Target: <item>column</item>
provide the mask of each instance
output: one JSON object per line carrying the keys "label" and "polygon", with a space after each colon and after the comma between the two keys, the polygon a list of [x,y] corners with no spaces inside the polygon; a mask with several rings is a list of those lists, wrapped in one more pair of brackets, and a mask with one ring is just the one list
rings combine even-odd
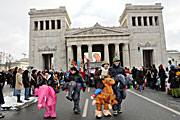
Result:
{"label": "column", "polygon": [[43,30],[46,30],[46,23],[47,22],[43,21]]}
{"label": "column", "polygon": [[120,58],[119,47],[119,43],[115,43],[115,57],[116,55],[119,59]]}
{"label": "column", "polygon": [[40,21],[38,21],[38,30],[40,30]]}
{"label": "column", "polygon": [[92,60],[92,44],[88,44],[88,56],[89,60],[93,61]]}
{"label": "column", "polygon": [[155,18],[156,17],[152,16],[152,20],[153,26],[157,26],[155,24]]}
{"label": "column", "polygon": [[68,62],[72,61],[73,57],[73,52],[72,45],[68,45],[67,48],[68,57],[66,58],[68,58]]}
{"label": "column", "polygon": [[129,44],[128,43],[124,43],[123,50],[123,61],[124,65],[122,66],[130,68],[130,64],[129,53]]}
{"label": "column", "polygon": [[52,30],[52,24],[50,19],[49,22],[49,30]]}
{"label": "column", "polygon": [[109,53],[108,44],[104,44],[104,60],[108,62],[109,64]]}
{"label": "column", "polygon": [[55,29],[57,29],[57,20],[55,20]]}
{"label": "column", "polygon": [[147,26],[151,25],[149,23],[149,16],[147,16]]}
{"label": "column", "polygon": [[72,45],[68,45],[67,48],[67,65],[69,70],[70,68],[70,62],[72,61],[73,57],[73,52]]}
{"label": "column", "polygon": [[141,18],[141,25],[144,26],[143,15]]}
{"label": "column", "polygon": [[82,56],[81,45],[77,45],[77,63],[79,60],[79,63],[82,58]]}
{"label": "column", "polygon": [[136,26],[140,26],[138,24],[138,17],[135,17],[135,20]]}

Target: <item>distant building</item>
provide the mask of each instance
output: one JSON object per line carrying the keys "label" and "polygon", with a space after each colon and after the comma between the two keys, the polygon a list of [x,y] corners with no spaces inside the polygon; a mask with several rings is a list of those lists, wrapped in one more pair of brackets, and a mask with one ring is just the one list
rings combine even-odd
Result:
{"label": "distant building", "polygon": [[30,14],[30,24],[29,47],[29,51],[30,65],[40,70],[47,69],[61,70],[59,69],[67,70],[68,64],[72,60],[77,61],[84,60],[84,54],[88,52],[88,56],[92,61],[92,52],[101,52],[101,61],[105,60],[112,64],[112,61],[115,56],[119,57],[121,61],[121,65],[128,68],[144,66],[155,64],[157,67],[162,63],[165,67],[168,64],[167,59],[166,45],[164,29],[163,17],[162,13],[163,7],[160,2],[153,5],[138,5],[126,4],[123,12],[120,17],[119,21],[120,25],[115,27],[104,27],[97,23],[93,26],[88,28],[70,28],[71,22],[65,7],[61,7],[56,9],[48,9],[42,10],[30,9],[29,16]]}
{"label": "distant building", "polygon": [[[176,50],[167,50],[168,62],[174,65],[178,66],[179,63],[180,65],[180,52]],[[170,64],[169,63],[169,65],[170,65]]]}
{"label": "distant building", "polygon": [[16,67],[24,69],[22,70],[27,70],[27,68],[29,65],[29,58],[24,58],[20,60],[18,60],[16,61],[11,63],[5,64],[1,64],[0,67],[1,70],[8,70],[10,68],[15,68]]}
{"label": "distant building", "polygon": [[12,56],[10,54],[3,51],[0,51],[0,64],[6,64],[6,62],[9,62],[9,58]]}

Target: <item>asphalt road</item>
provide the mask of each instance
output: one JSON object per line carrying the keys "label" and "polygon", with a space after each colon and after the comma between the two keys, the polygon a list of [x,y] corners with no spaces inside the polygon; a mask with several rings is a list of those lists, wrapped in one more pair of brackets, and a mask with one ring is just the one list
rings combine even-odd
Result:
{"label": "asphalt road", "polygon": [[[122,106],[123,113],[118,115],[119,116],[114,116],[106,118],[101,118],[104,120],[180,120],[180,116],[177,114],[164,108],[145,99],[133,93],[132,91],[136,92],[138,94],[148,97],[148,95],[142,95],[150,91],[146,90],[142,93],[137,92],[139,91],[131,90],[131,91],[127,91],[127,96],[125,100],[123,101]],[[72,110],[73,108],[73,104],[64,97],[66,93],[61,91],[58,95],[58,101],[56,110],[57,116],[58,117],[54,120],[94,120],[95,118],[94,113],[95,107],[91,106],[92,99],[91,101],[90,96],[94,91],[95,90],[91,88],[89,92],[88,89],[85,93],[81,92],[81,98],[80,105],[81,113],[79,114],[74,114]],[[41,109],[39,112],[37,109],[37,103],[34,104],[19,111],[11,111],[5,112],[3,113],[7,116],[3,119],[5,120],[42,120],[45,113],[45,109]],[[175,110],[180,113],[177,109],[171,108]],[[164,98],[162,96],[162,99],[167,99],[166,97]],[[155,101],[159,103],[158,101],[154,100]],[[87,109],[87,114],[86,112]]]}

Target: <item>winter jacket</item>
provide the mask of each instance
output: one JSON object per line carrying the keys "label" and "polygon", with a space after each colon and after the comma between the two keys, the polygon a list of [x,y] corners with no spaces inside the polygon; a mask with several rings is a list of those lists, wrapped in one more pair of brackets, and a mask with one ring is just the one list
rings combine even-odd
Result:
{"label": "winter jacket", "polygon": [[74,74],[71,74],[70,72],[68,79],[67,77],[66,82],[74,81],[79,83],[83,83],[83,79],[80,73],[78,71]]}
{"label": "winter jacket", "polygon": [[32,75],[30,76],[32,76],[31,80],[30,84],[31,82],[31,85],[36,85],[37,83],[37,77],[33,72]]}
{"label": "winter jacket", "polygon": [[132,75],[133,79],[136,79],[137,71],[137,69],[132,69]]}
{"label": "winter jacket", "polygon": [[109,71],[111,75],[111,77],[116,77],[116,75],[121,74],[125,76],[126,76],[125,70],[122,66],[121,68],[119,64],[119,66],[115,66],[113,63],[113,66],[109,68]]}
{"label": "winter jacket", "polygon": [[16,77],[17,71],[14,71],[13,74],[13,81],[12,88],[15,88],[16,81]]}
{"label": "winter jacket", "polygon": [[176,70],[174,69],[175,70],[170,70],[169,73],[169,78],[168,83],[171,83],[170,88],[178,88],[179,87],[179,83],[176,79]]}
{"label": "winter jacket", "polygon": [[86,87],[82,76],[79,72],[78,70],[75,74],[70,73],[68,78],[67,78],[65,82],[67,82],[74,81],[78,83],[81,83],[83,90],[84,92],[86,88]]}
{"label": "winter jacket", "polygon": [[0,104],[4,104],[5,102],[4,103],[4,98],[2,88],[2,84],[4,83],[0,83]]}
{"label": "winter jacket", "polygon": [[158,73],[156,68],[152,68],[151,71],[151,78],[156,79],[157,77],[157,73]]}
{"label": "winter jacket", "polygon": [[144,83],[144,78],[143,80],[144,76],[143,71],[138,71],[140,70],[137,71],[136,80],[138,85],[143,85]]}
{"label": "winter jacket", "polygon": [[159,69],[159,74],[158,74],[160,79],[161,79],[165,80],[167,76],[166,75],[165,71],[162,67],[162,69]]}
{"label": "winter jacket", "polygon": [[31,87],[30,86],[29,76],[27,75],[28,76],[24,75],[23,76],[23,84],[25,88]]}
{"label": "winter jacket", "polygon": [[15,86],[16,90],[23,90],[23,85],[22,74],[18,73],[16,75],[16,82]]}
{"label": "winter jacket", "polygon": [[[3,72],[0,72],[0,83],[2,83],[2,85],[6,84],[5,83],[5,77]],[[3,87],[3,86],[2,86],[2,87]]]}

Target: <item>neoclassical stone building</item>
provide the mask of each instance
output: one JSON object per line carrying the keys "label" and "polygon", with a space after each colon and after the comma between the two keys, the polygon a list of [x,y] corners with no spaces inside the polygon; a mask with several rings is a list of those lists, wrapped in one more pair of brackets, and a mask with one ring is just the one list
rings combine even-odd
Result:
{"label": "neoclassical stone building", "polygon": [[68,63],[72,60],[78,61],[84,57],[84,53],[88,53],[89,58],[92,59],[92,52],[101,52],[101,60],[105,60],[111,63],[113,58],[117,55],[121,60],[121,66],[132,68],[133,66],[137,67],[155,64],[157,67],[160,63],[167,67],[167,60],[166,45],[164,29],[162,11],[163,7],[159,2],[154,5],[138,5],[126,4],[123,12],[119,20],[120,25],[116,27],[104,27],[97,23],[93,26],[88,28],[70,28],[71,22],[65,7],[61,7],[57,9],[50,9],[42,10],[30,9],[29,15],[30,15],[29,55],[30,61],[30,65],[40,70],[46,68],[58,70],[62,69],[67,70]]}

